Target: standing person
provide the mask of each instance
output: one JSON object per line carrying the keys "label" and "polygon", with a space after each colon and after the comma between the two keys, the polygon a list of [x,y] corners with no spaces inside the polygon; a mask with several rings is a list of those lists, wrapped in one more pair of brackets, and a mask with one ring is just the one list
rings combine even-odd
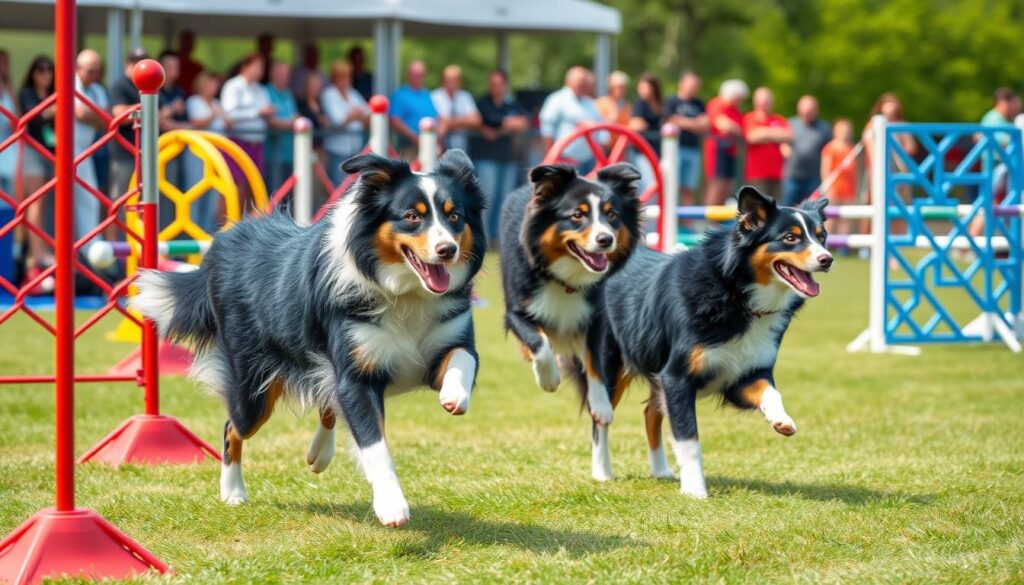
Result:
{"label": "standing person", "polygon": [[323,109],[321,99],[324,86],[320,76],[308,76],[304,93],[306,97],[298,101],[298,114],[310,120],[312,124],[313,134],[313,145],[316,157],[323,163],[323,153],[324,129],[329,127],[330,123]]}
{"label": "standing person", "polygon": [[159,124],[161,132],[189,128],[185,102],[187,98],[186,92],[179,83],[181,68],[181,61],[176,52],[167,50],[160,54],[159,61],[164,70],[165,76],[165,81],[158,94],[159,112]]}
{"label": "standing person", "polygon": [[819,109],[818,102],[814,96],[804,95],[797,101],[797,115],[788,120],[792,131],[792,143],[784,167],[783,205],[796,206],[810,196],[819,185],[822,177],[818,174],[822,166],[822,150],[832,139],[832,131],[827,122],[819,118]]}
{"label": "standing person", "polygon": [[[820,156],[821,161],[820,176],[823,181],[834,172],[836,173],[830,185],[823,185],[822,196],[827,197],[832,205],[847,205],[855,202],[857,193],[857,173],[855,164],[849,164],[841,170],[835,170],[854,149],[854,136],[852,123],[847,118],[838,118],[835,123],[831,133],[832,139],[824,146]],[[838,234],[851,234],[852,219],[835,219],[836,225],[833,231]]]}
{"label": "standing person", "polygon": [[273,55],[275,39],[273,35],[269,33],[262,33],[257,37],[256,48],[257,54],[261,57],[264,67],[260,77],[257,81],[265,86],[269,81],[269,65],[273,60]]}
{"label": "standing person", "polygon": [[[230,135],[232,140],[241,147],[252,160],[261,173],[264,172],[264,145],[267,127],[267,120],[274,115],[275,109],[270,103],[265,87],[260,82],[265,69],[263,58],[258,54],[250,54],[242,59],[238,74],[225,82],[221,92],[221,103],[225,114],[230,123]],[[251,190],[240,169],[232,163],[232,171],[236,182],[243,186],[240,193],[242,209],[247,209],[251,200]]]}
{"label": "standing person", "polygon": [[[99,110],[106,111],[110,109],[105,89],[99,83],[103,73],[101,56],[95,50],[87,49],[80,52],[76,60],[75,89]],[[75,121],[74,126],[74,150],[76,158],[94,144],[97,131],[105,129],[106,125],[104,119],[81,99],[76,98],[74,108]],[[74,210],[75,238],[79,240],[100,223],[101,202],[95,195],[76,181],[74,197]],[[79,180],[94,189],[99,188],[94,160],[90,156],[77,165],[76,173]]]}
{"label": "standing person", "polygon": [[[17,161],[18,144],[14,143],[0,151],[0,190],[11,199],[15,199],[14,184],[15,172]],[[0,49],[0,109],[14,116],[18,116],[14,93],[9,79],[10,69],[9,53],[5,50]],[[7,116],[0,114],[0,144],[13,134],[13,128]],[[5,202],[0,201],[0,207],[8,206]]]}
{"label": "standing person", "polygon": [[[34,109],[54,93],[54,63],[48,56],[36,56],[30,65],[18,97],[20,112],[26,113]],[[18,194],[19,199],[23,199],[38,191],[53,175],[53,164],[32,145],[24,141],[21,147],[20,164],[22,172],[23,192]],[[33,280],[46,268],[53,264],[54,260],[52,252],[34,230],[26,230],[28,250],[26,257],[25,282]],[[27,122],[27,133],[40,147],[52,153],[55,147],[54,119],[57,106],[51,105]],[[47,230],[44,216],[46,205],[44,196],[28,206],[26,213],[26,221],[40,230]],[[52,276],[43,280],[29,291],[30,296],[53,292],[55,281]]]}
{"label": "standing person", "polygon": [[709,133],[704,145],[704,161],[707,183],[704,201],[704,205],[722,205],[733,193],[736,175],[736,160],[738,153],[738,146],[743,139],[743,115],[739,106],[749,97],[749,89],[746,83],[738,79],[729,79],[721,84],[718,96],[712,99],[707,105],[707,114],[709,126]]}
{"label": "standing person", "polygon": [[[993,95],[993,108],[984,114],[980,121],[981,126],[1000,128],[1013,128],[1015,119],[1021,112],[1021,101],[1019,96],[1013,91],[1007,88],[998,88]],[[997,192],[1001,192],[1004,186],[1007,170],[1005,163],[997,156],[987,155],[993,167],[994,186]],[[1000,132],[995,135],[996,141],[1005,148],[1010,144],[1010,134]]]}
{"label": "standing person", "polygon": [[758,87],[753,94],[753,110],[743,117],[744,137],[747,143],[745,167],[745,180],[763,193],[780,202],[781,197],[782,174],[784,161],[783,148],[789,149],[788,145],[792,140],[792,132],[785,118],[773,112],[773,95],[770,89],[763,87]]}
{"label": "standing person", "polygon": [[179,84],[184,90],[187,96],[193,95],[196,80],[200,72],[204,70],[203,65],[191,57],[194,50],[195,38],[193,31],[189,30],[183,30],[179,35],[179,41],[177,53],[180,60],[180,69]]}
{"label": "standing person", "polygon": [[[414,61],[408,65],[406,79],[407,83],[396,90],[390,97],[390,120],[391,128],[398,134],[399,148],[403,155],[411,159],[415,158],[418,147],[419,121],[425,117],[437,118],[437,112],[433,104],[430,92],[424,87],[424,83],[427,71],[426,66],[422,61]],[[442,128],[438,127],[438,134],[440,138]]]}
{"label": "standing person", "polygon": [[608,95],[598,98],[595,102],[595,106],[604,121],[624,125],[628,125],[632,115],[632,109],[628,99],[628,88],[630,80],[628,75],[621,71],[613,71],[608,78]]}
{"label": "standing person", "polygon": [[289,83],[292,71],[288,63],[277,61],[271,64],[270,82],[266,87],[269,101],[276,111],[268,120],[269,131],[266,144],[266,151],[269,180],[269,192],[274,193],[292,173],[294,148],[293,125],[298,116],[297,103],[291,92]]}
{"label": "standing person", "polygon": [[[130,50],[124,64],[123,75],[108,90],[112,116],[116,118],[140,103],[140,94],[131,79],[132,68],[140,61],[148,58],[146,51],[140,48]],[[117,140],[110,142],[110,152],[108,190],[108,197],[113,201],[128,192],[131,178],[135,170],[135,157],[133,152],[123,147]],[[129,144],[135,145],[135,131],[133,127],[133,121],[130,116],[123,119],[118,129],[121,137]],[[119,228],[112,223],[105,231],[105,238],[112,241],[119,239]]]}
{"label": "standing person", "polygon": [[[563,87],[547,96],[539,113],[540,123],[540,132],[544,142],[545,150],[550,150],[554,142],[573,132],[579,125],[589,122],[601,122],[601,117],[591,97],[587,94],[590,72],[583,67],[575,66],[567,71]],[[594,156],[585,140],[581,138],[573,141],[564,151],[562,155],[565,159],[573,160],[581,171],[588,172],[594,165]]]}
{"label": "standing person", "polygon": [[303,48],[303,56],[302,65],[295,67],[291,76],[291,90],[296,100],[301,100],[307,97],[306,93],[307,79],[311,74],[320,77],[322,87],[326,83],[326,78],[319,68],[320,58],[320,52],[317,43],[313,42],[309,42]]}
{"label": "standing person", "polygon": [[475,165],[483,192],[489,198],[484,219],[487,240],[490,245],[497,247],[499,236],[499,219],[504,199],[519,181],[519,169],[514,152],[513,137],[528,130],[528,121],[524,109],[509,95],[507,73],[499,68],[490,72],[488,79],[488,93],[478,99],[477,106],[482,120],[479,135],[474,138],[473,149]]}
{"label": "standing person", "polygon": [[352,68],[353,86],[362,96],[365,100],[369,100],[372,96],[373,86],[373,75],[365,67],[365,53],[362,47],[357,45],[350,49],[348,53],[348,61]]}
{"label": "standing person", "polygon": [[[217,97],[221,84],[216,76],[203,71],[196,77],[192,96],[186,101],[186,108],[190,125],[197,130],[225,134],[231,125]],[[193,200],[191,208],[193,221],[209,234],[213,234],[220,226],[219,218],[223,216],[221,198],[216,191],[211,190]],[[204,163],[196,157],[189,157],[186,164],[186,184],[194,185],[203,179]]]}
{"label": "standing person", "polygon": [[431,100],[438,115],[438,136],[444,136],[443,142],[447,148],[458,148],[464,150],[468,149],[470,132],[479,128],[481,124],[481,117],[474,100],[470,93],[462,88],[462,69],[457,65],[447,65],[443,71],[442,76],[442,86],[431,93]]}
{"label": "standing person", "polygon": [[700,179],[701,161],[701,142],[709,130],[710,126],[705,104],[698,96],[701,86],[701,78],[693,72],[685,71],[680,76],[676,95],[669,99],[665,107],[666,121],[675,125],[680,129],[679,140],[678,170],[679,198],[681,205],[693,205],[695,201],[694,194]]}
{"label": "standing person", "polygon": [[344,181],[345,173],[341,169],[341,163],[361,152],[364,142],[364,134],[369,117],[369,109],[363,97],[353,86],[353,69],[349,63],[340,60],[333,62],[331,70],[331,84],[321,93],[321,105],[329,124],[326,129],[323,145],[328,157],[327,170],[333,184],[340,185]]}
{"label": "standing person", "polygon": [[[660,127],[666,111],[663,101],[660,83],[652,73],[643,73],[637,83],[637,97],[631,109],[632,115],[629,124],[630,128],[642,134],[655,153],[660,156]],[[637,152],[634,161],[641,173],[641,190],[646,189],[654,180],[654,172],[651,165],[646,156]]]}

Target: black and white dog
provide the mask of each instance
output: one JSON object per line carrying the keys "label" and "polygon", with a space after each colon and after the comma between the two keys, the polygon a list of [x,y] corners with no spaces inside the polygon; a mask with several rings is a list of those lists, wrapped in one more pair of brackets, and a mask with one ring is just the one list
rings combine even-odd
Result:
{"label": "black and white dog", "polygon": [[[707,497],[694,405],[701,393],[715,393],[736,407],[760,410],[776,432],[789,437],[798,430],[786,411],[774,381],[773,372],[781,339],[796,311],[820,290],[811,273],[829,270],[833,259],[825,247],[824,209],[828,200],[820,200],[798,208],[781,207],[749,186],[738,193],[738,212],[736,226],[712,231],[701,245],[672,257],[646,249],[638,250],[618,273],[610,278],[603,289],[603,311],[598,311],[587,341],[595,374],[618,397],[634,378],[648,379],[652,396],[644,410],[651,468],[654,477],[672,477],[661,442],[662,419],[668,415],[672,433],[672,444],[680,469],[681,492],[699,498]],[[607,475],[612,475],[606,434],[600,438]]]}
{"label": "black and white dog", "polygon": [[501,219],[501,266],[506,307],[505,325],[521,342],[527,358],[531,361],[536,382],[543,390],[554,391],[561,381],[559,365],[576,381],[596,427],[605,427],[612,421],[613,411],[609,393],[599,380],[585,381],[582,361],[589,363],[585,351],[586,334],[597,310],[602,282],[623,265],[641,238],[639,227],[641,207],[635,188],[641,174],[630,164],[616,164],[598,171],[595,182],[579,177],[573,167],[562,165],[547,165],[534,168],[530,174],[531,185],[511,193],[503,208]]}
{"label": "black and white dog", "polygon": [[483,198],[469,158],[461,150],[449,150],[431,174],[413,173],[407,163],[368,154],[349,159],[342,167],[346,172],[362,174],[323,222],[301,228],[282,214],[246,219],[216,237],[199,270],[188,273],[143,272],[132,305],[157,322],[164,336],[189,342],[198,350],[192,375],[224,398],[228,410],[220,486],[222,500],[232,505],[247,501],[241,470],[242,443],[266,423],[278,398],[289,397],[320,409],[320,423],[306,457],[312,472],[323,472],[334,455],[335,413],[344,417],[355,440],[358,462],[372,487],[374,512],[382,524],[398,527],[408,522],[410,514],[384,436],[384,397],[425,386],[438,390],[442,408],[455,415],[466,413],[478,366],[470,304],[471,281],[481,266],[486,245],[482,223]]}

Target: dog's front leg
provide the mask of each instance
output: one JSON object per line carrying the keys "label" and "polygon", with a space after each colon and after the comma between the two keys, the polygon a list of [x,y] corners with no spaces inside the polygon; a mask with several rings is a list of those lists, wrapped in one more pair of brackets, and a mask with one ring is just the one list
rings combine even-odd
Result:
{"label": "dog's front leg", "polygon": [[672,445],[680,470],[680,490],[682,494],[701,499],[708,497],[703,470],[701,449],[698,437],[695,407],[697,393],[701,385],[700,381],[686,374],[679,374],[680,370],[670,365],[667,371],[661,375],[672,433]]}
{"label": "dog's front leg", "polygon": [[786,411],[783,404],[782,396],[774,386],[773,377],[770,370],[761,370],[753,373],[733,389],[732,394],[735,398],[729,398],[740,407],[755,408],[761,411],[767,421],[777,433],[788,437],[794,435],[797,430],[796,424]]}
{"label": "dog's front leg", "polygon": [[457,347],[446,351],[432,375],[433,387],[439,391],[439,401],[444,409],[454,415],[461,415],[467,412],[478,367],[478,360],[474,350],[461,347]]}
{"label": "dog's front leg", "polygon": [[524,345],[532,364],[536,382],[544,390],[550,392],[555,391],[560,383],[561,378],[555,353],[546,334],[538,324],[528,317],[511,312],[506,312],[506,325]]}

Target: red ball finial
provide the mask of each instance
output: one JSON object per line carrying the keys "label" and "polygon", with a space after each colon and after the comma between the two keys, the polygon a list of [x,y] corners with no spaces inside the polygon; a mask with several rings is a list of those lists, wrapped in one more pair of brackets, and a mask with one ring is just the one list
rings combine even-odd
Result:
{"label": "red ball finial", "polygon": [[132,81],[142,94],[154,94],[158,92],[163,85],[165,80],[165,73],[163,68],[160,63],[155,60],[150,59],[146,59],[137,63],[133,68],[131,73]]}
{"label": "red ball finial", "polygon": [[379,114],[383,114],[387,112],[389,107],[389,102],[387,97],[382,95],[373,95],[369,101],[369,105],[372,113]]}

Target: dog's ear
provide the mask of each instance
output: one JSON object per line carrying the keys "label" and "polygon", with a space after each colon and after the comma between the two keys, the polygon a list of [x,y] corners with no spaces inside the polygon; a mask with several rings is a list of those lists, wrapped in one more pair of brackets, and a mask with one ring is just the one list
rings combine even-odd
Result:
{"label": "dog's ear", "polygon": [[562,190],[577,177],[576,168],[563,164],[540,165],[530,171],[530,180],[533,185],[533,194],[535,198],[540,199],[548,198]]}
{"label": "dog's ear", "polygon": [[777,207],[775,201],[761,193],[754,187],[747,185],[740,188],[737,197],[737,226],[741,232],[750,233],[762,228],[777,211]]}
{"label": "dog's ear", "polygon": [[825,209],[828,205],[829,201],[826,197],[812,201],[806,201],[799,207],[802,209],[813,213],[817,213],[822,221],[826,221]]}
{"label": "dog's ear", "polygon": [[474,165],[466,153],[460,149],[454,148],[446,151],[443,156],[439,159],[437,169],[438,174],[449,178],[462,187],[472,203],[473,210],[478,213],[483,210],[486,205],[486,198],[480,186],[478,178],[475,173]]}
{"label": "dog's ear", "polygon": [[345,161],[340,168],[348,174],[359,173],[362,183],[376,190],[380,190],[384,186],[411,174],[411,170],[408,164],[404,161],[389,159],[373,153],[368,153],[355,156]]}
{"label": "dog's ear", "polygon": [[641,180],[641,175],[638,169],[630,163],[618,163],[601,169],[597,172],[597,179],[601,182],[607,184],[619,195],[625,197],[635,197],[637,194],[636,181]]}

